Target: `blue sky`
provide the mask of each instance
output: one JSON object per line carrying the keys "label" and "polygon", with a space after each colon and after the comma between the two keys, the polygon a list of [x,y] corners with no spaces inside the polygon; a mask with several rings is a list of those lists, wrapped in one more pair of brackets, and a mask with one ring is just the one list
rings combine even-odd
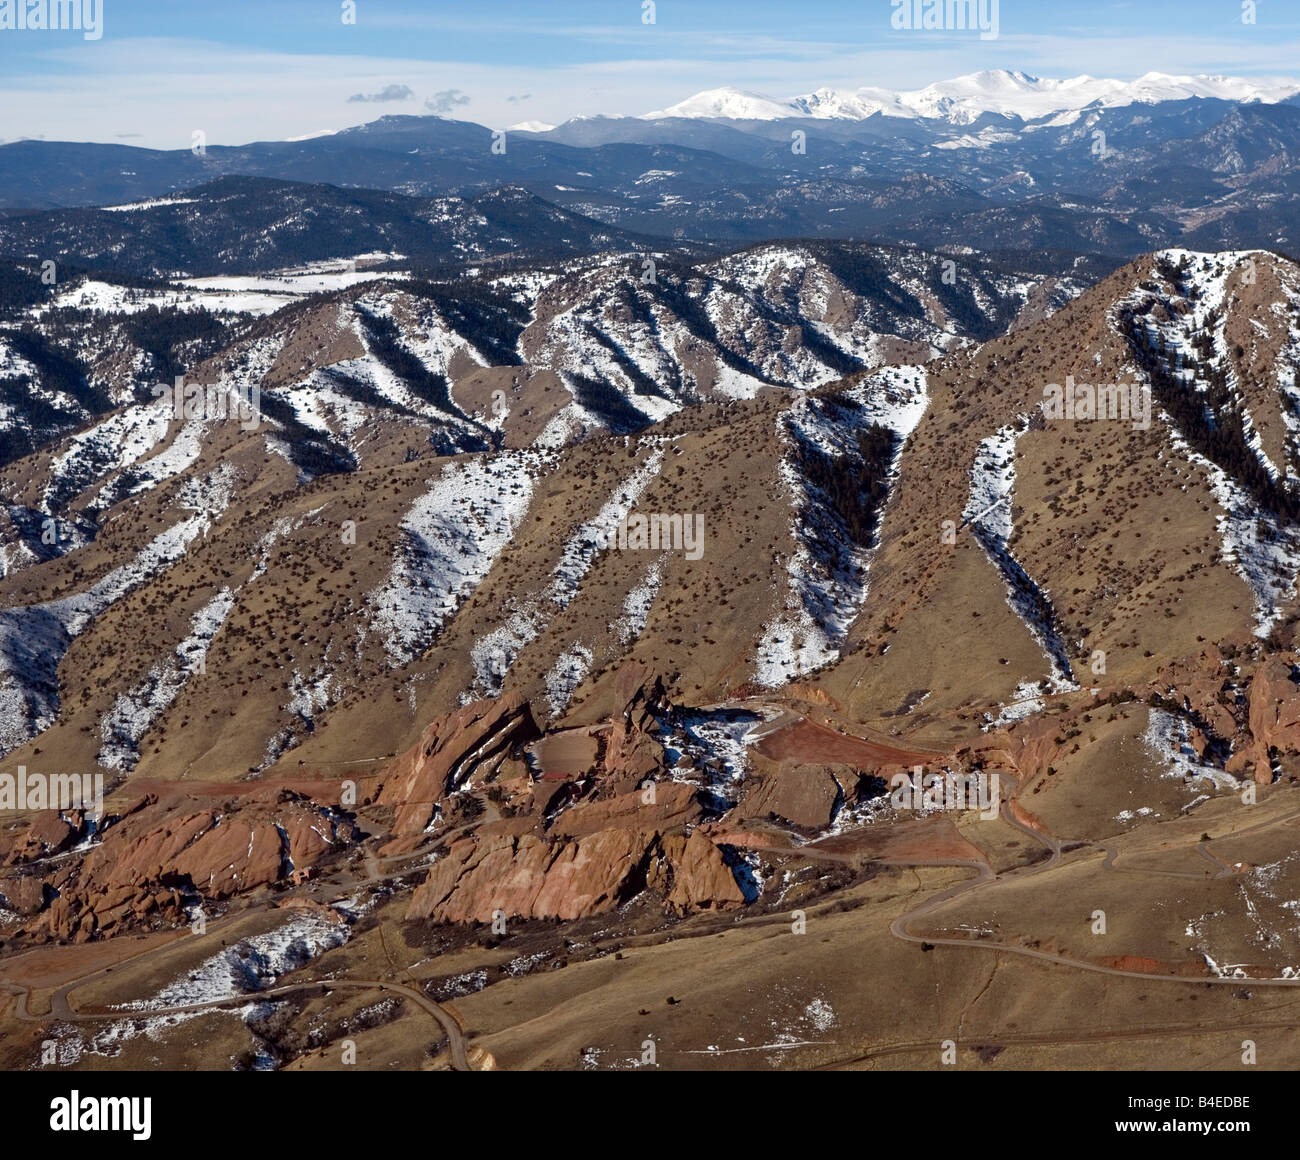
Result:
{"label": "blue sky", "polygon": [[895,31],[890,0],[657,0],[653,25],[642,20],[642,0],[356,0],[356,24],[343,24],[340,0],[101,0],[103,37],[89,42],[78,33],[0,29],[0,137],[112,141],[168,148],[187,147],[197,127],[215,144],[294,136],[361,123],[386,113],[441,112],[494,127],[597,113],[639,113],[671,104],[701,90],[730,84],[782,97],[824,86],[912,88],[984,68],[1016,68],[1043,76],[1095,75],[1131,78],[1148,71],[1274,76],[1300,73],[1300,1],[1258,0],[1256,24],[1243,24],[1240,0],[999,0],[997,40],[981,40],[975,33]]}

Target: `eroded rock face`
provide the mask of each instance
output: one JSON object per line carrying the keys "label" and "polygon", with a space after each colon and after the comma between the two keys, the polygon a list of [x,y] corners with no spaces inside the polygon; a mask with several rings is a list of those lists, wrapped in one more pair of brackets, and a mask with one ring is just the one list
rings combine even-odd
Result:
{"label": "eroded rock face", "polygon": [[[671,781],[652,705],[656,696],[635,673],[618,692],[616,716],[552,731],[579,759],[540,763],[534,758],[548,747],[532,746],[527,764],[512,758],[537,735],[530,709],[518,696],[467,706],[428,727],[419,745],[397,759],[379,779],[379,802],[395,807],[397,821],[382,854],[432,849],[440,854],[408,906],[407,918],[432,922],[487,923],[494,917],[571,920],[610,912],[640,893],[676,913],[744,905],[745,893],[727,859],[730,846],[749,846],[778,861],[798,848],[797,830],[818,831],[832,822],[837,802],[860,791],[860,777],[886,778],[895,768],[883,757],[856,765],[812,764],[799,752],[754,760],[743,784],[727,788],[736,804],[732,809],[709,791],[706,771],[685,771],[696,783]],[[1225,672],[1207,657],[1192,666],[1187,710],[1206,726],[1191,733],[1192,746],[1220,761],[1229,741],[1266,771],[1269,747],[1300,753],[1300,690],[1288,661],[1262,665],[1249,689],[1250,736],[1218,700]],[[947,758],[959,768],[1003,770],[1023,786],[1043,773],[1060,752],[1066,718],[1032,719],[990,732]],[[1098,690],[1098,701],[1117,691],[1139,706],[1157,688]],[[1042,830],[1043,824],[1013,799],[1008,806],[1022,824]],[[826,744],[858,751],[865,747],[833,736]],[[309,859],[316,843],[307,831],[297,832]],[[942,856],[978,857],[969,851],[949,851]],[[652,796],[642,789],[647,780],[655,782]],[[933,835],[923,846],[934,855]]]}
{"label": "eroded rock face", "polygon": [[467,839],[452,844],[447,853],[431,869],[424,883],[417,889],[407,912],[407,918],[433,917],[441,921],[490,921],[498,909],[507,914],[532,916],[534,903],[553,853],[548,844],[530,835],[519,836],[501,835],[495,838]]}
{"label": "eroded rock face", "polygon": [[47,890],[43,879],[33,876],[20,877],[0,879],[0,903],[18,915],[26,917],[36,914],[45,906]]}
{"label": "eroded rock face", "polygon": [[754,792],[750,793],[736,813],[737,818],[762,818],[773,816],[807,829],[822,829],[831,823],[836,803],[842,796],[841,786],[834,776],[824,768],[813,766],[787,766],[779,768],[764,776]]}
{"label": "eroded rock face", "polygon": [[1060,751],[1058,723],[1050,720],[1032,718],[1016,725],[1012,730],[998,732],[989,744],[977,747],[976,751],[980,757],[996,766],[1012,770],[1021,784],[1026,784],[1048,768]]}
{"label": "eroded rock face", "polygon": [[[866,772],[854,765],[809,765],[795,757],[762,758],[764,773],[747,777],[731,800],[710,788],[708,776],[696,770],[679,780],[671,775],[658,721],[667,713],[663,681],[646,666],[632,662],[606,677],[600,689],[604,717],[584,716],[533,741],[533,716],[517,697],[473,704],[431,725],[415,749],[397,759],[381,779],[380,803],[397,806],[397,818],[381,854],[409,853],[427,843],[439,856],[408,906],[407,919],[450,923],[489,922],[497,915],[531,919],[575,919],[612,910],[643,891],[675,913],[744,905],[746,893],[714,828],[720,814],[740,824],[717,832],[746,834],[773,819],[774,835],[763,834],[761,848],[780,851],[796,829],[812,833],[829,825],[843,800],[858,797]],[[909,756],[909,752],[836,734],[823,727],[816,736],[839,750],[877,760],[876,764]],[[506,765],[508,752],[526,743],[531,769],[523,778]],[[481,817],[464,809],[467,788],[483,798]]]}
{"label": "eroded rock face", "polygon": [[534,903],[534,917],[576,918],[607,911],[638,891],[644,883],[645,866],[657,834],[623,829],[611,829],[592,834],[574,842],[559,843]]}
{"label": "eroded rock face", "polygon": [[639,660],[625,659],[613,670],[597,678],[580,711],[572,716],[588,723],[598,720],[634,726],[644,730],[650,726],[653,713],[664,704],[666,697],[664,677],[651,666]]}
{"label": "eroded rock face", "polygon": [[407,912],[408,919],[441,922],[489,922],[499,913],[509,917],[575,919],[611,910],[652,884],[672,910],[739,905],[745,898],[716,844],[687,832],[707,816],[701,789],[694,784],[662,780],[666,764],[653,713],[663,695],[662,682],[643,665],[629,664],[611,678],[612,720],[558,729],[531,746],[535,780],[517,778],[502,764],[514,748],[538,737],[528,705],[516,696],[476,703],[432,724],[414,749],[395,760],[383,777],[379,803],[398,807],[392,837],[383,852],[414,849],[441,805],[444,819],[452,816],[448,795],[459,785],[482,787],[501,815],[467,825],[446,821],[447,847],[416,891]]}
{"label": "eroded rock face", "polygon": [[636,725],[619,722],[612,725],[607,734],[603,764],[606,783],[614,792],[625,792],[662,772],[665,762],[663,747],[657,739]]}
{"label": "eroded rock face", "polygon": [[609,911],[642,890],[653,872],[670,880],[669,904],[680,910],[740,905],[745,898],[716,846],[703,836],[661,835],[658,831],[613,827],[572,840],[549,841],[531,834],[462,840],[453,844],[416,890],[405,917],[443,922],[490,922],[499,912],[506,917],[575,919]]}
{"label": "eroded rock face", "polygon": [[587,838],[585,851],[580,842],[552,843],[531,834],[461,841],[452,845],[446,856],[433,866],[425,882],[416,890],[406,918],[456,922],[490,922],[499,911],[507,917],[538,918],[545,917],[578,918],[613,905],[622,884],[635,865],[631,856],[644,853],[645,845],[633,831],[618,832],[617,847],[595,836]]}
{"label": "eroded rock face", "polygon": [[1250,753],[1254,764],[1255,780],[1267,782],[1271,779],[1270,747],[1282,752],[1300,752],[1300,686],[1295,677],[1295,665],[1289,657],[1274,657],[1266,661],[1255,674],[1249,689],[1249,726],[1253,741]]}
{"label": "eroded rock face", "polygon": [[[674,913],[744,905],[745,892],[728,860],[731,845],[722,835],[760,833],[760,847],[779,852],[802,831],[824,828],[864,774],[854,766],[805,764],[799,757],[763,760],[763,771],[728,789],[730,800],[710,786],[707,769],[670,774],[659,722],[666,707],[662,681],[645,666],[634,664],[610,675],[606,688],[613,715],[552,730],[542,739],[529,704],[517,694],[467,705],[432,722],[415,745],[373,778],[367,824],[378,822],[378,855],[395,858],[425,849],[438,855],[408,905],[408,919],[457,923],[489,923],[498,912],[512,918],[572,920],[605,913],[642,894]],[[227,787],[204,794],[169,787],[137,798],[117,812],[89,850],[42,865],[45,878],[0,878],[0,892],[26,920],[31,935],[79,941],[145,925],[186,924],[194,903],[220,902],[258,890],[296,885],[359,835],[355,825],[334,807],[312,801],[313,781],[292,786]],[[51,814],[6,834],[0,854],[14,863],[42,859],[73,844],[84,831],[80,819]],[[821,730],[832,744],[871,754],[875,749]]]}
{"label": "eroded rock face", "polygon": [[406,917],[455,922],[490,922],[499,911],[508,917],[573,919],[611,908],[644,856],[649,842],[635,831],[609,831],[575,842],[552,843],[531,834],[458,842],[431,870],[425,883],[416,890]]}
{"label": "eroded rock face", "polygon": [[485,762],[502,761],[514,746],[533,740],[539,734],[528,703],[517,693],[497,699],[476,701],[428,726],[417,744],[393,761],[383,776],[378,803],[398,806],[394,830],[398,836],[416,834],[426,829],[434,814],[434,807],[460,780]]}
{"label": "eroded rock face", "polygon": [[185,921],[185,900],[219,901],[307,873],[339,842],[352,839],[352,824],[299,794],[269,787],[217,808],[198,806],[192,798],[166,805],[146,804],[130,811],[105,830],[101,841],[78,863],[69,863],[45,880],[58,895],[30,929],[77,941],[153,916],[171,924]]}
{"label": "eroded rock face", "polygon": [[703,811],[698,791],[693,785],[677,782],[661,782],[645,788],[607,798],[580,802],[558,816],[550,832],[558,836],[579,837],[613,827],[644,829],[652,828],[664,832],[694,823],[702,817]]}
{"label": "eroded rock face", "polygon": [[699,908],[720,909],[744,904],[745,896],[717,846],[697,830],[684,838],[673,834],[663,840],[665,855],[674,868],[674,880],[668,899],[669,904],[681,912]]}
{"label": "eroded rock face", "polygon": [[65,817],[56,811],[40,811],[27,827],[0,836],[0,863],[6,866],[13,866],[62,852],[72,846],[80,832],[80,816]]}
{"label": "eroded rock face", "polygon": [[666,694],[662,676],[641,662],[629,662],[621,666],[615,677],[616,710],[613,716],[614,720],[644,731],[650,727],[654,710],[663,704]]}

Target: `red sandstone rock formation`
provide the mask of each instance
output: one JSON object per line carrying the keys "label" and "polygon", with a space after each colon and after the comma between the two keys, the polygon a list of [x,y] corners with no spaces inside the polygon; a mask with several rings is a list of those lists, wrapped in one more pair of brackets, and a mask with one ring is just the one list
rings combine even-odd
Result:
{"label": "red sandstone rock formation", "polygon": [[434,805],[478,764],[502,760],[512,747],[538,737],[538,730],[527,702],[517,693],[499,699],[474,702],[428,726],[415,746],[394,760],[382,776],[378,802],[399,807],[394,829],[398,836],[417,834],[425,829],[434,816]]}
{"label": "red sandstone rock formation", "polygon": [[717,847],[704,836],[660,835],[659,831],[613,827],[573,840],[551,842],[531,834],[457,841],[431,869],[424,883],[417,888],[405,917],[445,922],[490,922],[499,912],[506,917],[571,919],[607,912],[640,891],[655,872],[671,881],[668,903],[679,910],[740,905],[744,897]]}
{"label": "red sandstone rock formation", "polygon": [[1300,686],[1293,676],[1294,665],[1291,658],[1278,656],[1268,659],[1254,675],[1249,688],[1249,726],[1253,741],[1249,751],[1254,767],[1255,780],[1264,784],[1272,780],[1272,770],[1269,754],[1270,748],[1285,752],[1300,752]]}
{"label": "red sandstone rock formation", "polygon": [[[156,914],[171,924],[184,921],[182,899],[191,889],[206,900],[219,901],[307,873],[331,850],[336,840],[352,836],[351,825],[319,809],[311,800],[293,792],[268,787],[221,808],[196,808],[193,798],[169,805],[144,804],[105,829],[101,841],[78,863],[68,863],[45,880],[59,894],[28,929],[80,941]],[[51,831],[48,819],[39,817],[32,825],[40,834]]]}

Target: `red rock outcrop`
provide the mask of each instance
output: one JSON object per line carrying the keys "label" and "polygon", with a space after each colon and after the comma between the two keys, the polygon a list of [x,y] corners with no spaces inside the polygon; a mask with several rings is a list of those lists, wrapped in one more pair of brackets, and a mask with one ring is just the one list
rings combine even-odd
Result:
{"label": "red rock outcrop", "polygon": [[609,828],[655,829],[661,832],[690,824],[698,820],[703,812],[697,787],[683,782],[659,782],[649,787],[607,798],[585,801],[571,807],[558,816],[551,831],[556,836],[579,837]]}
{"label": "red rock outcrop", "polygon": [[635,724],[619,722],[611,726],[607,734],[603,765],[605,783],[616,792],[628,791],[648,779],[652,779],[663,770],[665,763],[663,747],[657,739]]}
{"label": "red rock outcrop", "polygon": [[351,824],[322,811],[311,800],[292,792],[269,787],[221,808],[194,808],[193,798],[168,805],[148,804],[132,811],[105,830],[101,841],[77,864],[69,864],[48,881],[60,892],[33,928],[61,938],[83,939],[157,913],[170,923],[182,920],[182,894],[192,888],[204,899],[218,901],[309,872],[340,840],[352,837]]}
{"label": "red rock outcrop", "polygon": [[30,823],[23,828],[0,835],[0,863],[6,866],[12,866],[61,852],[70,847],[78,837],[80,828],[80,814],[73,818],[66,818],[57,811],[39,811]]}
{"label": "red rock outcrop", "polygon": [[36,914],[44,907],[46,900],[46,886],[41,878],[33,876],[0,879],[0,901],[16,914],[26,917]]}
{"label": "red rock outcrop", "polygon": [[674,868],[674,881],[668,897],[669,905],[681,911],[702,908],[724,908],[743,904],[745,898],[730,868],[726,864],[717,846],[698,831],[694,831],[687,837],[672,835],[664,838],[663,847],[665,855]]}
{"label": "red rock outcrop", "polygon": [[1293,675],[1294,666],[1291,657],[1276,656],[1266,661],[1255,674],[1250,684],[1248,699],[1250,731],[1253,739],[1249,751],[1256,781],[1266,783],[1271,780],[1270,747],[1283,752],[1300,752],[1300,687]]}
{"label": "red rock outcrop", "polygon": [[651,726],[655,709],[663,704],[666,696],[663,678],[646,664],[638,661],[629,661],[620,666],[614,677],[615,704],[612,719],[643,731]]}
{"label": "red rock outcrop", "polygon": [[1060,728],[1060,722],[1044,718],[1032,718],[996,735],[991,746],[976,746],[976,753],[991,765],[1014,770],[1022,786],[1044,772],[1052,764],[1060,750],[1057,740]]}
{"label": "red rock outcrop", "polygon": [[736,820],[774,816],[808,829],[822,829],[830,823],[836,802],[841,794],[840,784],[830,772],[819,766],[786,765],[763,776],[756,788],[749,792],[734,813]]}
{"label": "red rock outcrop", "polygon": [[609,911],[642,890],[657,861],[663,863],[658,872],[670,882],[669,904],[678,910],[739,905],[745,899],[717,847],[704,836],[660,835],[659,831],[612,827],[577,839],[554,842],[529,834],[457,841],[430,870],[425,882],[416,889],[405,917],[443,922],[490,922],[499,911],[507,917],[575,919]]}
{"label": "red rock outcrop", "polygon": [[534,917],[577,918],[610,910],[641,886],[640,879],[656,835],[625,829],[610,829],[586,836],[575,842],[559,843],[533,905]]}
{"label": "red rock outcrop", "polygon": [[502,760],[513,746],[531,741],[539,735],[528,703],[517,693],[502,698],[471,703],[428,726],[415,746],[393,760],[380,779],[382,787],[377,801],[398,806],[394,830],[398,836],[417,834],[425,829],[433,818],[435,805],[455,784],[482,763]]}

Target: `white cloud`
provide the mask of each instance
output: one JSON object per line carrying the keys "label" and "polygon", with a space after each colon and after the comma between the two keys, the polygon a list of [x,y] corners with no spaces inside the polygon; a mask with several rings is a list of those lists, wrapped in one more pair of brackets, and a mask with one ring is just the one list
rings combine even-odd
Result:
{"label": "white cloud", "polygon": [[425,101],[425,108],[431,112],[438,114],[446,114],[461,106],[469,104],[472,98],[457,89],[448,89],[436,93]]}
{"label": "white cloud", "polygon": [[354,94],[348,98],[348,103],[381,103],[410,100],[416,95],[409,85],[393,83],[385,86],[377,92],[369,94],[361,93]]}

